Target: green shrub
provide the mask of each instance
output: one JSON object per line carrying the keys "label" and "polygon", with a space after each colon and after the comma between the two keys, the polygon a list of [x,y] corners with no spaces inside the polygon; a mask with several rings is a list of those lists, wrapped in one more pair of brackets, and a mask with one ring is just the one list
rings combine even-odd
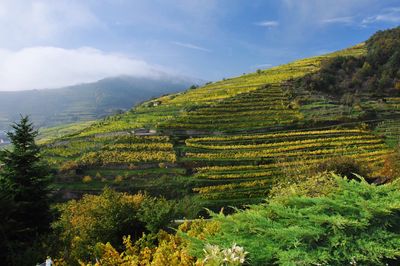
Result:
{"label": "green shrub", "polygon": [[161,229],[166,229],[173,219],[175,215],[176,211],[176,206],[174,202],[166,200],[165,198],[156,198],[148,197],[141,205],[139,212],[139,220],[143,222],[146,226],[147,230],[153,233],[157,233]]}
{"label": "green shrub", "polygon": [[400,183],[394,183],[380,186],[370,185],[364,181],[359,182],[335,177],[338,189],[328,195],[319,197],[309,197],[294,195],[277,197],[264,204],[250,206],[247,210],[238,211],[232,215],[214,214],[215,221],[220,223],[220,230],[212,234],[208,234],[201,241],[197,238],[191,238],[191,246],[193,255],[202,257],[204,247],[209,244],[227,248],[234,243],[242,247],[248,252],[249,262],[254,265],[384,265],[390,261],[396,265],[400,264]]}
{"label": "green shrub", "polygon": [[123,248],[122,240],[124,236],[128,236],[134,241],[138,240],[144,233],[153,232],[157,233],[159,229],[167,227],[175,213],[175,203],[162,198],[154,198],[141,193],[133,195],[117,192],[111,189],[107,188],[99,195],[84,195],[81,200],[72,200],[57,206],[60,216],[52,225],[58,240],[54,242],[60,246],[53,249],[59,249],[58,256],[65,260],[70,265],[77,265],[78,261],[89,261],[95,257],[97,243],[108,243],[117,249]]}

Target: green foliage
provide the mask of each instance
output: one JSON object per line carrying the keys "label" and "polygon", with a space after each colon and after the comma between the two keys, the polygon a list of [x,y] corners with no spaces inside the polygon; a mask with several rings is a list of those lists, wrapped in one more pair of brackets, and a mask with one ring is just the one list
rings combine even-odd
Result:
{"label": "green foliage", "polygon": [[311,74],[299,79],[298,86],[313,89],[311,90],[326,92],[336,97],[344,95],[346,93],[353,93],[362,91],[379,95],[386,95],[399,96],[398,90],[394,87],[400,78],[398,70],[400,66],[400,26],[394,29],[383,31],[379,31],[366,41],[367,53],[365,56],[347,56],[345,57],[341,56],[332,58],[324,61],[319,72]]}
{"label": "green foliage", "polygon": [[157,233],[160,229],[164,229],[168,228],[168,227],[175,216],[176,208],[176,204],[163,198],[148,197],[141,205],[139,212],[139,220],[144,223],[147,230],[153,233]]}
{"label": "green foliage", "polygon": [[[381,186],[370,185],[365,182],[350,181],[336,177],[338,189],[329,194],[319,197],[310,197],[294,195],[275,197],[265,204],[250,206],[249,210],[239,211],[232,215],[226,216],[222,214],[214,215],[214,219],[220,223],[220,231],[207,235],[201,243],[228,247],[235,242],[249,252],[249,260],[251,264],[257,265],[384,265],[391,260],[400,260],[400,204],[400,196],[399,183],[395,183]],[[200,240],[193,240],[194,255],[202,255],[203,245],[198,246]]]}
{"label": "green foliage", "polygon": [[22,117],[19,123],[12,125],[13,131],[7,134],[10,139],[12,144],[12,149],[0,150],[0,189],[1,195],[0,204],[3,222],[1,225],[2,243],[6,243],[6,249],[2,249],[0,257],[4,257],[4,252],[10,256],[20,257],[38,238],[42,234],[48,231],[50,222],[49,193],[48,187],[50,179],[49,170],[47,166],[43,164],[40,155],[40,149],[35,143],[35,138],[37,134],[32,125],[29,121],[28,117]]}
{"label": "green foliage", "polygon": [[14,196],[10,187],[3,183],[0,187],[0,211],[1,215],[0,224],[0,261],[7,262],[14,264],[12,259],[17,256],[18,250],[15,250],[19,247],[15,247],[14,243],[16,236],[17,238],[19,223],[13,219],[14,211],[17,206],[14,200]]}
{"label": "green foliage", "polygon": [[173,218],[175,211],[175,205],[164,199],[153,198],[143,194],[130,195],[125,193],[120,193],[110,189],[106,188],[101,195],[86,195],[80,200],[72,200],[68,202],[57,206],[61,216],[51,225],[58,237],[58,248],[59,254],[54,255],[61,257],[70,264],[74,265],[80,260],[88,261],[95,256],[97,243],[109,243],[118,249],[123,246],[121,242],[123,236],[130,236],[133,240],[137,240],[146,232],[158,232],[160,228],[166,227]]}
{"label": "green foliage", "polygon": [[337,183],[334,177],[329,173],[323,172],[325,173],[319,173],[306,177],[300,177],[296,179],[292,178],[288,180],[283,180],[274,185],[269,194],[269,198],[288,196],[295,196],[316,197],[325,196],[333,192],[338,189]]}

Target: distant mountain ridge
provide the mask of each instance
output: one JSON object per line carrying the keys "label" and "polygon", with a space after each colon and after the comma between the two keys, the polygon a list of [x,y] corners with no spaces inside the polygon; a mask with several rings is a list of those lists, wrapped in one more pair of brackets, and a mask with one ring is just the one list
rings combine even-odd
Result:
{"label": "distant mountain ridge", "polygon": [[120,76],[103,79],[92,83],[87,83],[55,89],[49,89],[18,91],[0,92],[0,129],[7,129],[9,124],[18,119],[20,114],[29,114],[37,127],[45,127],[62,124],[99,119],[108,115],[124,111],[141,102],[152,97],[156,97],[166,94],[181,91],[194,83],[188,79],[172,77],[163,77],[156,79],[127,76]]}

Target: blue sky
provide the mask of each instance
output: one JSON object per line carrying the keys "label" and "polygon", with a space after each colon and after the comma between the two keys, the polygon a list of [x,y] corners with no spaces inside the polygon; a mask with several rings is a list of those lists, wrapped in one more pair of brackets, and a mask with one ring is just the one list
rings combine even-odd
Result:
{"label": "blue sky", "polygon": [[200,0],[14,0],[1,0],[0,5],[0,90],[14,90],[36,88],[49,88],[96,80],[104,77],[125,74],[141,76],[160,77],[165,73],[192,77],[208,80],[216,80],[288,62],[297,59],[341,49],[365,40],[377,30],[390,28],[400,25],[400,0]]}

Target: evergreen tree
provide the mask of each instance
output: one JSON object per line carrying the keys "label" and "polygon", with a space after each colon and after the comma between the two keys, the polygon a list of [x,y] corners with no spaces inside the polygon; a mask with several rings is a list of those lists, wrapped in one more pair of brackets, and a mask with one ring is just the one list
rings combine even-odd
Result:
{"label": "evergreen tree", "polygon": [[42,163],[40,155],[40,148],[36,145],[35,140],[37,133],[32,124],[27,116],[21,118],[20,122],[12,125],[13,130],[7,134],[12,144],[12,149],[6,149],[0,152],[0,191],[4,191],[8,196],[4,198],[8,200],[12,199],[16,206],[9,215],[9,219],[14,222],[15,226],[6,232],[8,236],[7,240],[13,242],[15,246],[23,248],[23,246],[30,245],[41,233],[46,232],[49,228],[50,218],[48,185],[50,178],[50,173],[48,168]]}

